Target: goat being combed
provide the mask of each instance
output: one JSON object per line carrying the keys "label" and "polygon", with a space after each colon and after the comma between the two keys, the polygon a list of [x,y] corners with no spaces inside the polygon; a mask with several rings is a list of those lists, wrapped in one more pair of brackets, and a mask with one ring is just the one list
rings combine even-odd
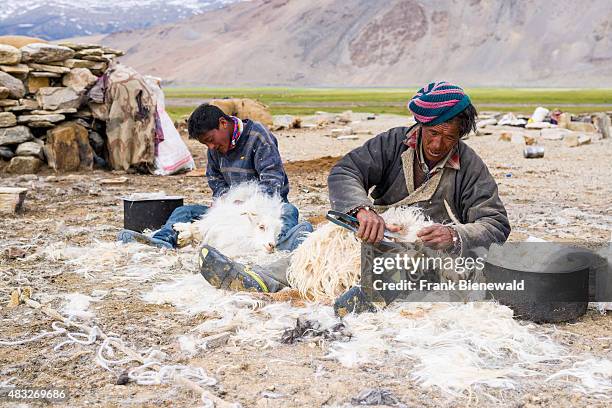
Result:
{"label": "goat being combed", "polygon": [[282,229],[282,199],[278,196],[271,196],[263,192],[256,183],[243,183],[230,189],[227,193],[216,200],[211,208],[198,220],[191,223],[177,223],[172,227],[179,233],[178,240],[179,246],[184,246],[192,242],[211,245],[229,257],[233,257],[263,254],[273,252],[275,248],[275,242]]}
{"label": "goat being combed", "polygon": [[[332,301],[349,288],[360,281],[360,242],[354,233],[330,223],[326,223],[315,230],[294,252],[287,275],[288,280],[291,286],[299,291],[302,297],[316,301]],[[394,224],[401,227],[399,234],[402,242],[415,242],[417,239],[416,232],[434,223],[426,218],[418,208],[410,207],[396,207],[388,210],[381,215],[387,224]]]}

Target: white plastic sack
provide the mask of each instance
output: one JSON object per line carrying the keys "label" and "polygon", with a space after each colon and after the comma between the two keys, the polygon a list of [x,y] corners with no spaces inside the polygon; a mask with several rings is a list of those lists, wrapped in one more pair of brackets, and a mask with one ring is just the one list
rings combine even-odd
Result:
{"label": "white plastic sack", "polygon": [[155,159],[155,175],[170,175],[185,170],[187,171],[195,169],[195,163],[191,154],[188,148],[181,138],[170,117],[165,110],[165,102],[163,93],[159,85],[160,79],[148,76],[144,77],[156,96],[157,110],[160,120],[164,139],[158,146],[157,153]]}
{"label": "white plastic sack", "polygon": [[191,154],[186,145],[181,138],[172,121],[168,114],[163,110],[160,111],[158,106],[158,112],[163,130],[164,140],[158,146],[158,151],[155,160],[155,165],[156,169],[153,174],[160,175],[168,175],[176,173],[183,170],[190,170],[195,169],[195,163]]}
{"label": "white plastic sack", "polygon": [[531,117],[532,122],[543,122],[546,117],[550,112],[547,108],[541,107],[537,107],[534,111]]}

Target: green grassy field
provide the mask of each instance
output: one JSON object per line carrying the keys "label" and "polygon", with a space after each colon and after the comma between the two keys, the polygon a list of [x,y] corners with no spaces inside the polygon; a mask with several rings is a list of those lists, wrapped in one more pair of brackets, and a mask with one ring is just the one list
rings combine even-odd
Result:
{"label": "green grassy field", "polygon": [[[256,99],[270,106],[273,114],[309,115],[317,111],[338,112],[349,109],[358,112],[408,114],[406,103],[416,90],[411,88],[272,88],[165,88],[167,110],[174,119],[189,114],[200,100],[229,97]],[[558,108],[562,110],[576,113],[612,110],[612,89],[553,89],[470,88],[466,89],[478,110],[531,113],[537,106],[544,106],[550,109]],[[188,102],[193,99],[193,106]]]}

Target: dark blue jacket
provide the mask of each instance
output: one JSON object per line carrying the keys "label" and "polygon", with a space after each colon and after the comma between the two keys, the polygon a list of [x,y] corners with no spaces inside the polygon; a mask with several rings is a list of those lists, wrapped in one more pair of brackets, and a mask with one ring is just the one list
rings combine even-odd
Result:
{"label": "dark blue jacket", "polygon": [[236,147],[224,155],[216,151],[208,150],[208,160],[206,176],[214,198],[221,196],[233,185],[250,181],[257,181],[268,194],[272,195],[278,193],[285,202],[289,191],[289,182],[283,166],[276,139],[262,123],[249,120],[243,120],[243,132],[238,140]]}

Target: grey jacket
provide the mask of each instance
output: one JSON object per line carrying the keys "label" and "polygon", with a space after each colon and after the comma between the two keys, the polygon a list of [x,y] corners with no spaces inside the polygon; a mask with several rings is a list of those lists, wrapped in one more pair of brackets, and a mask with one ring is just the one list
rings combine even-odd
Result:
{"label": "grey jacket", "polygon": [[372,201],[368,195],[369,190],[375,209],[382,210],[391,206],[408,205],[417,205],[434,221],[440,223],[450,223],[451,219],[445,207],[444,200],[461,224],[454,226],[461,240],[462,254],[466,255],[469,250],[479,247],[487,248],[493,243],[504,243],[511,231],[505,208],[499,197],[497,185],[481,158],[461,140],[457,147],[460,159],[459,169],[445,167],[415,190],[414,185],[413,163],[416,159],[415,150],[405,144],[408,132],[414,128],[398,127],[383,133],[369,140],[362,146],[350,152],[333,167],[328,178],[329,194],[332,208],[338,211],[347,212],[359,206],[372,206]]}

